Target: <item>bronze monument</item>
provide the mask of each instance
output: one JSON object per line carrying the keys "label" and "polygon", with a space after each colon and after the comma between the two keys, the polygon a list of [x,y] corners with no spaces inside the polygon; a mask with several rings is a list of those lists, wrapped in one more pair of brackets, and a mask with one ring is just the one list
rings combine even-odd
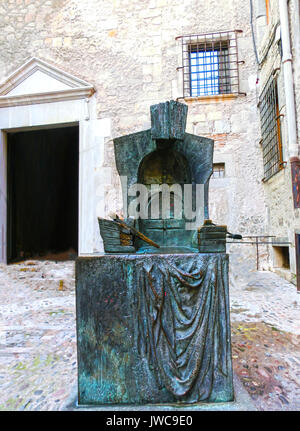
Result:
{"label": "bronze monument", "polygon": [[[228,257],[225,246],[227,227],[217,227],[207,220],[202,227],[186,230],[187,216],[176,217],[175,211],[176,189],[170,195],[170,214],[165,218],[161,203],[161,192],[151,196],[150,190],[153,185],[191,185],[192,197],[196,199],[196,184],[203,184],[203,217],[208,220],[208,184],[212,172],[213,140],[185,133],[187,105],[172,101],[151,106],[151,129],[114,139],[116,164],[120,176],[127,179],[123,185],[124,219],[99,220],[100,230],[104,243],[105,254],[98,256],[78,257],[76,264],[76,277],[79,405],[130,404],[167,404],[233,401],[233,395],[229,310],[228,277]],[[147,217],[131,218],[129,210],[134,198],[129,190],[133,184],[141,184],[150,192],[142,208],[138,208]],[[159,205],[159,212],[152,218],[151,206],[155,198]]]}

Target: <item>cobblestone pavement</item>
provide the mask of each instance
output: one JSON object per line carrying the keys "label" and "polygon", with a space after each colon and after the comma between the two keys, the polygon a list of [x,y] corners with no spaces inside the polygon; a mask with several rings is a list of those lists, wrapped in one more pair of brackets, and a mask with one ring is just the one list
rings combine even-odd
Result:
{"label": "cobblestone pavement", "polygon": [[[0,264],[0,410],[60,410],[65,403],[77,380],[75,320],[74,262],[28,261],[8,266]],[[231,273],[230,284],[233,367],[259,410],[300,410],[300,377],[299,373],[300,353],[299,341],[300,337],[300,326],[299,319],[300,297],[294,286],[270,272],[255,272],[237,276]]]}
{"label": "cobblestone pavement", "polygon": [[28,261],[24,263],[5,266],[0,266],[0,368],[0,410],[58,410],[67,398],[77,379],[75,319],[74,262]]}
{"label": "cobblestone pavement", "polygon": [[300,410],[300,296],[297,292],[296,287],[272,272],[264,271],[243,272],[242,266],[237,274],[230,273],[230,290],[233,368],[259,410]]}

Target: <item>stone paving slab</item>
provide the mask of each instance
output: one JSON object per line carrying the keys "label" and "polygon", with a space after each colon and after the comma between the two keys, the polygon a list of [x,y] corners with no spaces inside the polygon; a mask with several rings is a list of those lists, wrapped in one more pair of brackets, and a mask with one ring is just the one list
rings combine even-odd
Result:
{"label": "stone paving slab", "polygon": [[61,405],[69,394],[69,387],[77,381],[76,339],[75,324],[74,262],[46,262],[33,261],[12,265],[0,265],[0,330],[0,410],[59,410]]}
{"label": "stone paving slab", "polygon": [[[17,264],[0,266],[0,410],[63,410],[77,381],[74,262],[27,261]],[[300,295],[296,293],[296,287],[272,272],[242,272],[230,274],[231,319],[233,364],[235,372],[252,401],[255,408],[259,410],[300,410],[300,388],[299,305]]]}
{"label": "stone paving slab", "polygon": [[249,271],[241,264],[238,268],[235,264],[230,274],[230,290],[233,367],[259,410],[300,410],[300,296],[295,286],[273,272],[263,271]]}

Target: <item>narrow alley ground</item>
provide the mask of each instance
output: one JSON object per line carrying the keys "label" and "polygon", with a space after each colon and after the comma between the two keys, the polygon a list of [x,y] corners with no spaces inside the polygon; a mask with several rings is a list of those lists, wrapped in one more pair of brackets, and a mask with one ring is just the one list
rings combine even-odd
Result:
{"label": "narrow alley ground", "polygon": [[[74,262],[27,261],[17,264],[0,266],[0,410],[60,410],[65,403],[77,380],[76,338],[75,329],[75,297]],[[293,285],[270,272],[255,272],[242,275],[231,274],[230,286],[233,367],[259,410],[300,410],[300,296]]]}

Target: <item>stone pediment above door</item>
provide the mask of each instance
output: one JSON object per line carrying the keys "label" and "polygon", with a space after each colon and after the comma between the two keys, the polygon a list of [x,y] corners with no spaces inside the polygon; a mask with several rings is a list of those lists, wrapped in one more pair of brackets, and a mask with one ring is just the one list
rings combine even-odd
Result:
{"label": "stone pediment above door", "polygon": [[87,98],[91,96],[95,91],[92,85],[87,82],[61,70],[37,58],[32,58],[9,76],[0,86],[0,107],[14,106],[61,101]]}

